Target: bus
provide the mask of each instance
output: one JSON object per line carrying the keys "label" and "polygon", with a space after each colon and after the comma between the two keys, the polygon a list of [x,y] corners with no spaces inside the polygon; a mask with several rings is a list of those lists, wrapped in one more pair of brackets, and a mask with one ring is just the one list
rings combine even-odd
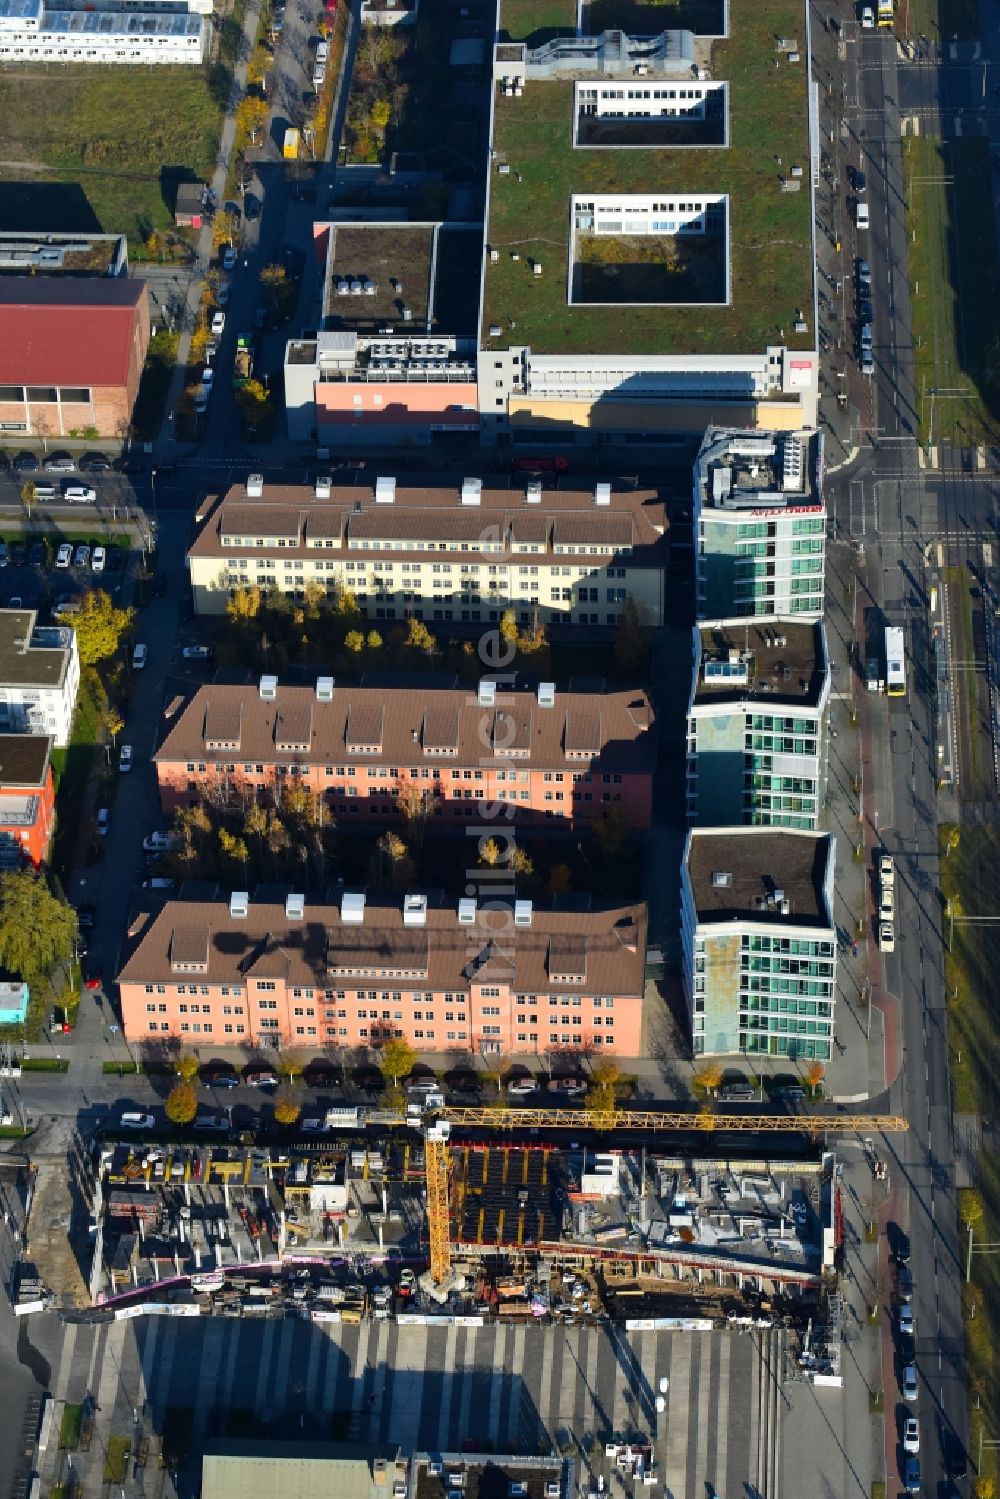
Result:
{"label": "bus", "polygon": [[887,694],[891,696],[904,696],[906,692],[906,676],[904,642],[904,634],[901,627],[887,627],[885,631],[886,687]]}
{"label": "bus", "polygon": [[894,0],[877,0],[877,26],[881,29],[891,29],[894,25]]}

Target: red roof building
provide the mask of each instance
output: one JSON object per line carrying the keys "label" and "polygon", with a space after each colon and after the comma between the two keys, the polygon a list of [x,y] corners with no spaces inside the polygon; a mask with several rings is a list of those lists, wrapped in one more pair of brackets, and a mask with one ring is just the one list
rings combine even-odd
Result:
{"label": "red roof building", "polygon": [[99,436],[116,436],[130,421],[150,338],[148,295],[144,283],[121,277],[10,277],[0,277],[0,422],[7,433],[23,432],[27,436],[66,436],[75,431],[94,428]]}

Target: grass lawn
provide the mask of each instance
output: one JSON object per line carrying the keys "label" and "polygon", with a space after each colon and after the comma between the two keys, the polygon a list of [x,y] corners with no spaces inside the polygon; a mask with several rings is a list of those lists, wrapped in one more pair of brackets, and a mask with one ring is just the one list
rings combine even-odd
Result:
{"label": "grass lawn", "polygon": [[[989,144],[984,138],[945,140],[928,137],[906,137],[903,142],[904,183],[908,210],[909,269],[916,382],[922,442],[950,440],[969,445],[997,433],[1000,395],[994,370],[1000,322],[995,306],[996,254]],[[930,391],[941,393],[931,402]]]}
{"label": "grass lawn", "polygon": [[103,1482],[123,1484],[126,1474],[129,1454],[131,1449],[131,1438],[119,1435],[109,1437],[105,1453]]}
{"label": "grass lawn", "polygon": [[162,422],[179,343],[179,334],[162,330],[151,339],[134,409],[134,423],[138,437],[143,440],[155,440]]}
{"label": "grass lawn", "polygon": [[[662,354],[757,352],[782,337],[790,348],[810,348],[815,330],[799,336],[792,331],[798,310],[808,317],[812,301],[812,257],[809,189],[783,193],[780,180],[796,165],[809,172],[806,78],[803,64],[775,63],[775,36],[800,36],[803,18],[799,0],[760,0],[734,8],[732,40],[712,46],[712,72],[730,83],[730,147],[726,150],[573,150],[573,85],[571,81],[528,82],[521,98],[497,96],[494,141],[500,160],[510,165],[510,175],[492,174],[489,242],[499,253],[498,263],[487,265],[484,325],[499,323],[508,342],[510,317],[516,321],[516,339],[541,353]],[[569,306],[567,299],[570,196],[611,192],[677,194],[695,192],[727,194],[731,261],[730,306]],[[542,264],[542,275],[533,276],[531,261]]]}
{"label": "grass lawn", "polygon": [[523,41],[532,46],[538,46],[557,36],[575,34],[576,22],[576,0],[502,0],[500,15],[499,39],[516,42]]}
{"label": "grass lawn", "polygon": [[60,1449],[76,1450],[79,1444],[83,1411],[82,1405],[67,1403],[64,1408],[60,1429],[59,1444]]}
{"label": "grass lawn", "polygon": [[979,0],[909,0],[909,33],[912,39],[923,35],[932,40],[969,40],[979,36]]}
{"label": "grass lawn", "polygon": [[[5,160],[24,162],[22,169],[5,169],[0,201],[0,215],[6,228],[125,231],[133,242],[147,239],[150,231],[170,228],[177,183],[209,176],[217,154],[223,106],[229,89],[230,71],[224,66],[141,68],[33,65],[0,73],[0,136]],[[42,202],[45,222],[38,219]]]}
{"label": "grass lawn", "polygon": [[93,762],[94,750],[98,743],[103,715],[106,705],[106,695],[96,671],[85,667],[82,672],[70,743],[66,749],[53,752],[53,766],[57,784],[56,801],[57,823],[52,865],[59,871],[68,868],[78,837],[85,793]]}

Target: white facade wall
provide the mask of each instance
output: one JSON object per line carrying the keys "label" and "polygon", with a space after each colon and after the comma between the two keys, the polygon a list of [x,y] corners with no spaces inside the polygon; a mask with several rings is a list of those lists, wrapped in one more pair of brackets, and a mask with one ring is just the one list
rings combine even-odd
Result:
{"label": "white facade wall", "polygon": [[[46,8],[39,0],[0,0],[0,63],[43,62],[130,64],[199,64],[204,57],[207,32],[202,14],[167,10],[154,4],[141,10],[95,10]],[[196,0],[192,8],[202,9],[202,0]]]}
{"label": "white facade wall", "polygon": [[0,681],[0,732],[18,732],[51,735],[56,747],[65,747],[69,742],[80,677],[80,665],[75,633],[70,629],[65,670],[60,685],[50,686],[25,682],[13,683]]}

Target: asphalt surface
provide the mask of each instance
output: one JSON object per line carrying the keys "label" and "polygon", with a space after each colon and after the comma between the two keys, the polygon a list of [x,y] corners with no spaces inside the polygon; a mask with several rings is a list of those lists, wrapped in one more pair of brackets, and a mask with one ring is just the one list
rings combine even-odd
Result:
{"label": "asphalt surface", "polygon": [[[888,623],[904,626],[910,690],[906,699],[879,702],[874,709],[872,757],[877,838],[896,858],[896,951],[883,959],[885,987],[898,998],[902,1039],[901,1068],[889,1091],[889,1106],[909,1118],[911,1132],[886,1143],[912,1247],[923,1493],[948,1493],[938,1436],[945,1426],[967,1443],[961,1299],[962,1265],[955,1210],[954,1123],[951,1108],[937,845],[937,809],[929,647],[926,631],[925,546],[942,532],[941,501],[955,486],[954,467],[933,478],[920,469],[915,439],[920,396],[915,387],[906,257],[905,200],[900,141],[900,86],[940,92],[957,86],[949,73],[935,81],[937,69],[925,63],[899,70],[893,37],[868,31],[848,51],[848,123],[866,179],[872,227],[850,231],[852,250],[872,265],[875,373],[864,396],[856,438],[861,454],[846,475],[827,484],[836,530],[853,541],[869,589],[868,604]],[[993,512],[989,485],[967,486],[962,508],[978,516]],[[886,1391],[887,1422],[903,1414],[898,1392]]]}

